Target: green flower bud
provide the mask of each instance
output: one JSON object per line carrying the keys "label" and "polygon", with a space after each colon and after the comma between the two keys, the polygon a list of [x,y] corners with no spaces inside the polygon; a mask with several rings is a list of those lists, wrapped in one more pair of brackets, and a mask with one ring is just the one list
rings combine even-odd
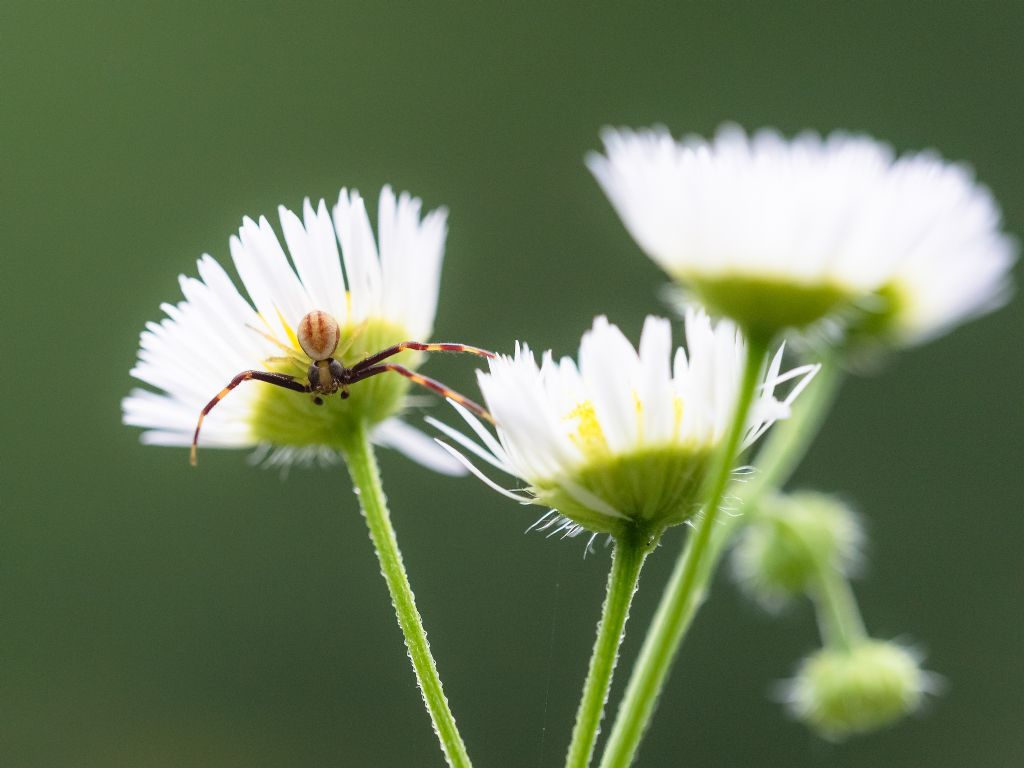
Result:
{"label": "green flower bud", "polygon": [[933,676],[922,670],[915,654],[892,642],[870,640],[850,650],[822,649],[808,657],[800,664],[796,677],[786,685],[786,701],[793,715],[826,739],[838,741],[852,735],[880,729],[915,711],[933,687]]}
{"label": "green flower bud", "polygon": [[822,569],[826,568],[849,574],[859,562],[863,535],[855,514],[840,501],[828,495],[807,491],[788,495],[775,495],[767,497],[758,505],[732,553],[733,572],[740,586],[767,609],[778,610],[792,595],[805,593]]}

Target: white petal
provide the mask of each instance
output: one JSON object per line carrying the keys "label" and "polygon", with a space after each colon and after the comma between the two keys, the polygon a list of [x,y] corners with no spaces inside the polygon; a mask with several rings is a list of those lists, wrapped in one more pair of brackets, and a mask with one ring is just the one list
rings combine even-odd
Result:
{"label": "white petal", "polygon": [[519,495],[503,488],[485,475],[460,453],[455,449],[442,441],[437,440],[436,443],[449,453],[454,458],[475,476],[491,488],[497,492],[524,505],[533,503],[533,499],[529,497]]}
{"label": "white petal", "polygon": [[276,329],[280,328],[280,338],[287,338],[282,322],[294,330],[304,315],[316,307],[290,265],[271,226],[265,217],[261,217],[258,224],[246,217],[236,239],[232,240],[232,257],[245,286],[265,321]]}
{"label": "white petal", "polygon": [[327,312],[343,323],[347,320],[345,290],[334,227],[324,202],[320,201],[318,210],[314,211],[311,202],[306,199],[303,210],[304,222],[295,214],[281,206],[279,212],[282,228],[295,269],[314,307]]}
{"label": "white petal", "polygon": [[580,348],[580,373],[589,391],[596,414],[609,447],[614,452],[621,452],[637,445],[639,431],[633,387],[638,360],[636,351],[618,328],[608,323],[605,317],[597,317],[591,330],[583,336]]}
{"label": "white petal", "polygon": [[466,470],[462,464],[451,457],[448,452],[441,449],[433,439],[397,418],[392,418],[381,423],[373,430],[372,439],[376,444],[394,449],[427,468],[442,474],[457,476],[466,475]]}
{"label": "white petal", "polygon": [[639,348],[640,366],[637,388],[642,407],[643,431],[643,441],[657,444],[672,438],[675,408],[670,366],[671,362],[671,326],[667,319],[650,316],[645,320]]}
{"label": "white petal", "polygon": [[508,474],[514,474],[508,466],[500,461],[492,454],[460,432],[438,420],[428,416],[425,420],[452,440],[468,451],[495,468]]}
{"label": "white petal", "polygon": [[341,248],[350,296],[352,311],[351,320],[357,323],[375,314],[380,305],[381,283],[381,269],[375,241],[363,200],[356,191],[349,192],[343,189],[334,210],[334,222]]}

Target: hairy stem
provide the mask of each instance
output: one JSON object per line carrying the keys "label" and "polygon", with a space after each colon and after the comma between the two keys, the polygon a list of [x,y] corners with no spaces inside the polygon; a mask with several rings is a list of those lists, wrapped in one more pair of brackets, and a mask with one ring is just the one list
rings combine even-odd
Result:
{"label": "hairy stem", "polygon": [[624,768],[632,763],[643,735],[652,716],[673,659],[696,607],[702,599],[705,584],[701,577],[706,568],[704,561],[735,458],[739,451],[746,428],[747,418],[757,390],[759,376],[767,349],[767,344],[749,341],[744,370],[731,425],[722,447],[706,498],[705,512],[673,573],[637,661],[600,765],[604,768]]}
{"label": "hairy stem", "polygon": [[645,536],[622,536],[617,539],[601,618],[566,760],[566,768],[588,768],[598,734],[631,603],[636,590],[642,566],[653,545]]}
{"label": "hairy stem", "polygon": [[403,563],[387,507],[375,454],[370,442],[366,425],[361,422],[348,437],[344,451],[347,464],[389,592],[424,701],[448,764],[454,768],[468,768],[471,763],[445,696]]}
{"label": "hairy stem", "polygon": [[[627,692],[617,716],[600,768],[627,766],[632,762],[665,680],[656,681],[656,673],[667,674],[672,658],[704,600],[717,565],[731,538],[744,523],[746,517],[737,515],[724,519],[709,535],[710,541],[705,542],[696,534],[688,537],[662,598],[628,685]],[[784,484],[803,457],[823,423],[843,379],[840,360],[825,360],[813,383],[797,402],[789,419],[773,427],[757,456],[757,471],[749,483],[735,486],[733,490],[743,505],[754,505],[763,492]],[[686,574],[694,571],[688,599],[683,600],[680,593]],[[675,641],[660,649],[662,637],[674,632]]]}

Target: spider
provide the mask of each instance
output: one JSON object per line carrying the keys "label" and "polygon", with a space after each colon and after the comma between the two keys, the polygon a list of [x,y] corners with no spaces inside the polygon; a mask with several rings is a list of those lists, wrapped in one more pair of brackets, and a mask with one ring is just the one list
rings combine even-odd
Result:
{"label": "spider", "polygon": [[311,361],[307,374],[308,383],[304,383],[287,374],[255,370],[243,371],[234,377],[202,410],[199,416],[191,447],[190,462],[193,467],[197,462],[197,447],[200,431],[204,418],[226,395],[243,382],[252,379],[302,393],[312,394],[314,404],[323,405],[323,397],[339,391],[342,399],[348,398],[350,385],[384,372],[393,372],[458,403],[474,413],[493,423],[493,418],[483,407],[436,381],[397,364],[383,361],[405,350],[429,352],[455,352],[472,354],[487,358],[497,357],[494,353],[479,348],[457,343],[424,343],[404,340],[367,357],[348,367],[333,357],[338,348],[341,336],[340,328],[336,320],[326,312],[314,310],[303,317],[297,328],[296,337],[301,348]]}

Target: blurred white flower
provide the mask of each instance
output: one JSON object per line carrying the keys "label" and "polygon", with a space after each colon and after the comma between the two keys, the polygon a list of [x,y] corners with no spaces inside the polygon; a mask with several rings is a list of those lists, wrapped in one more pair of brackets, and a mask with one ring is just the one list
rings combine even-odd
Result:
{"label": "blurred white flower", "polygon": [[837,132],[825,137],[805,132],[788,141],[775,131],[763,130],[749,136],[734,125],[724,125],[711,141],[695,136],[676,141],[664,128],[638,131],[609,129],[603,133],[606,155],[591,153],[586,161],[635,240],[655,262],[714,311],[732,317],[748,331],[768,336],[788,327],[802,328],[856,304],[879,316],[871,327],[889,342],[906,343],[925,339],[1004,302],[1009,292],[1008,272],[1016,255],[1016,244],[1000,231],[1000,212],[988,190],[976,183],[970,171],[927,152],[896,157],[890,147],[867,137]]}
{"label": "blurred white flower", "polygon": [[[331,215],[322,199],[316,208],[306,199],[302,218],[281,206],[278,211],[290,261],[266,218],[245,218],[237,236],[230,238],[231,257],[250,300],[245,298],[222,267],[208,254],[198,260],[199,278],[179,277],[184,301],[161,305],[167,317],[159,322],[149,322],[141,335],[139,357],[130,375],[157,390],[136,388],[123,401],[124,423],[144,428],[141,438],[148,445],[189,446],[201,408],[239,372],[250,369],[287,373],[304,382],[309,362],[295,335],[301,318],[313,310],[325,311],[339,323],[342,341],[336,357],[350,361],[408,339],[424,340],[431,333],[437,304],[446,230],[446,211],[440,208],[421,217],[421,201],[403,192],[398,198],[388,186],[380,193],[377,242],[362,197],[343,188]],[[203,425],[202,446],[237,448],[260,446],[269,463],[335,458],[340,434],[357,417],[374,425],[374,442],[393,447],[431,468],[452,473],[464,471],[423,434],[394,417],[404,404],[408,381],[396,375],[383,375],[358,383],[347,400],[332,396],[320,407],[310,397],[253,381],[238,387],[213,410]],[[398,359],[411,368],[421,359],[419,353],[403,352]]]}
{"label": "blurred white flower", "polygon": [[[656,537],[668,526],[684,522],[699,510],[704,482],[716,449],[727,435],[745,362],[745,343],[733,324],[723,320],[714,326],[703,311],[692,310],[686,316],[687,349],[673,351],[669,321],[648,316],[637,351],[618,328],[599,316],[580,342],[579,363],[567,357],[557,362],[548,351],[539,366],[528,347],[517,345],[514,355],[489,360],[490,372],[477,372],[485,403],[497,423],[497,438],[465,408],[458,407],[480,443],[433,419],[429,421],[470,454],[526,483],[526,492],[514,493],[492,482],[454,448],[448,448],[489,485],[519,501],[550,507],[565,517],[546,516],[544,524],[571,536],[584,530],[618,535],[633,525]],[[783,351],[779,349],[765,373],[748,419],[745,445],[755,441],[775,420],[789,416],[789,407],[818,369],[809,365],[780,374]],[[775,387],[789,380],[794,382],[784,400],[775,398]]]}

